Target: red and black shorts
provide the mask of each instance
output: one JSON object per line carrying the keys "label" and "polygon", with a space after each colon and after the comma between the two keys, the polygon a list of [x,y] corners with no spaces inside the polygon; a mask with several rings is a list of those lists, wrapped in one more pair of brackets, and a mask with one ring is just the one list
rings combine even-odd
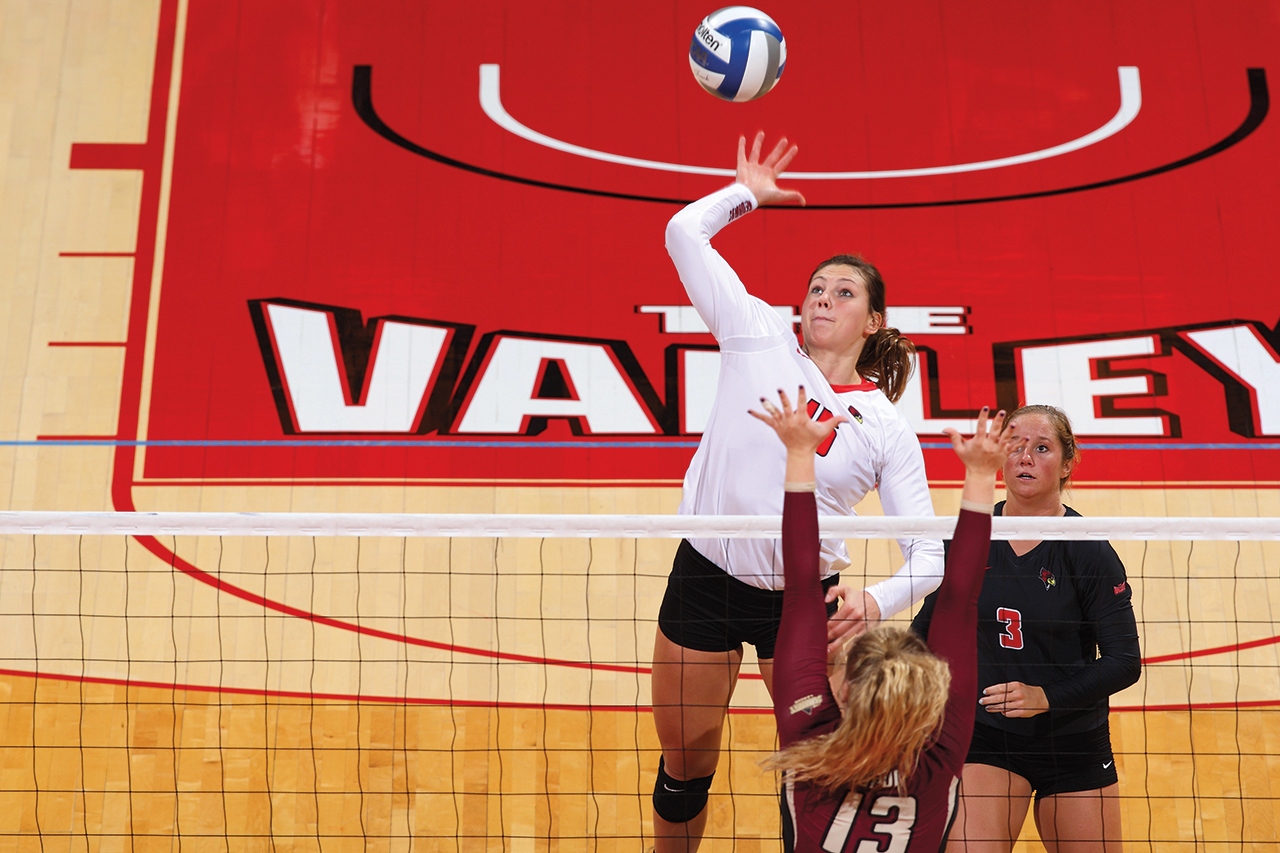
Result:
{"label": "red and black shorts", "polygon": [[[759,660],[773,659],[782,610],[783,592],[763,589],[747,584],[726,573],[685,541],[680,542],[659,614],[659,628],[667,638],[681,647],[699,651],[726,652],[738,649],[744,643],[755,645]],[[822,589],[826,590],[839,583],[839,575],[833,575],[822,582]],[[827,616],[833,616],[838,608],[835,601],[827,604]]]}

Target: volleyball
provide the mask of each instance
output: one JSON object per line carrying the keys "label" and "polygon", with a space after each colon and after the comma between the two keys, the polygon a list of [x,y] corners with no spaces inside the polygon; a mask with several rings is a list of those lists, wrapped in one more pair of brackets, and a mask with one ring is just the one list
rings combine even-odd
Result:
{"label": "volleyball", "polygon": [[709,15],[696,28],[690,47],[689,60],[694,77],[706,91],[726,101],[743,102],[758,98],[769,92],[782,76],[786,61],[786,44],[779,27],[769,16],[754,8],[743,6],[723,7]]}

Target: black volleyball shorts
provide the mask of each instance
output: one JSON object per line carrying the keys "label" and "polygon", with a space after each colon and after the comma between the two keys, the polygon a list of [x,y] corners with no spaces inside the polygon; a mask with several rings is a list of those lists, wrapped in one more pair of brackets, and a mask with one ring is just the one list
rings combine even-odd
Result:
{"label": "black volleyball shorts", "polygon": [[1101,789],[1117,782],[1118,778],[1107,725],[1080,733],[1043,737],[1030,737],[1012,734],[982,723],[977,722],[966,763],[995,766],[1025,778],[1032,786],[1037,801],[1048,795]]}
{"label": "black volleyball shorts", "polygon": [[[746,642],[755,645],[758,659],[769,660],[773,658],[782,609],[783,592],[758,588],[730,576],[685,541],[680,542],[659,614],[658,627],[669,640],[684,648],[712,652],[729,652]],[[834,575],[821,582],[825,591],[839,582],[839,575]],[[837,602],[827,603],[828,617],[836,614]]]}

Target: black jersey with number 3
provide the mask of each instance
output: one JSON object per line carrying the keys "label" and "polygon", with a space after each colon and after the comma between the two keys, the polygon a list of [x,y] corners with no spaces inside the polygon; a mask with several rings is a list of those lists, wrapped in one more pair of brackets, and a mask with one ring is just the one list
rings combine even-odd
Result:
{"label": "black jersey with number 3", "polygon": [[[1132,606],[1132,590],[1118,555],[1106,541],[1043,541],[1025,555],[1016,555],[1008,541],[991,542],[988,567],[979,598],[978,639],[978,688],[1015,681],[1044,688],[1051,712],[1028,718],[1010,718],[978,708],[976,722],[1025,736],[1087,732],[1107,723],[1108,697],[1136,681],[1140,671],[1139,641]],[[935,597],[927,597],[911,626],[922,636],[928,638]],[[1066,516],[1079,517],[1079,513],[1067,507]],[[995,507],[995,515],[1002,515],[1003,501]]]}

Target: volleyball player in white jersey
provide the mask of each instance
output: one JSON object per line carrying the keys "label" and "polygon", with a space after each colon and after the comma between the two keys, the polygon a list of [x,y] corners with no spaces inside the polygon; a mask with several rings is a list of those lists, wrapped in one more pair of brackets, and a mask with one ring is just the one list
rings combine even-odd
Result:
{"label": "volleyball player in white jersey", "polygon": [[[771,430],[747,415],[764,394],[804,385],[810,416],[824,420],[838,414],[846,418],[815,458],[818,513],[849,516],[868,491],[876,487],[887,515],[933,515],[919,442],[891,404],[905,388],[914,347],[885,324],[884,282],[876,269],[858,256],[838,255],[820,264],[811,275],[802,308],[803,345],[797,341],[791,323],[750,293],[709,241],[722,228],[765,203],[804,202],[799,193],[780,189],[775,182],[797,152],[783,140],[762,160],[762,132],[748,152],[740,139],[735,183],[684,208],[668,224],[665,243],[692,302],[721,347],[721,366],[716,398],[701,441],[685,477],[680,514],[781,515],[785,454]],[[780,541],[748,539],[694,539],[680,544],[659,616],[652,680],[654,717],[663,752],[653,796],[657,853],[697,849],[705,828],[708,793],[717,764],[724,719],[741,664],[744,642],[755,644],[765,685],[771,689],[773,649],[781,612],[783,577]],[[852,596],[838,584],[838,571],[849,563],[843,540],[822,540],[819,563],[827,594],[831,646],[923,598],[941,582],[944,556],[940,540],[899,540],[906,563],[893,577]],[[834,613],[836,593],[845,595],[841,611]]]}

